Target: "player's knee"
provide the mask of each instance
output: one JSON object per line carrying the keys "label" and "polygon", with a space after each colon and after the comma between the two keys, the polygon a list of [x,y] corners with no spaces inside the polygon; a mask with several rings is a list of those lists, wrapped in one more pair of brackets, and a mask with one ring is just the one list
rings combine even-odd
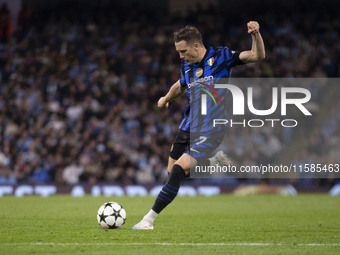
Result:
{"label": "player's knee", "polygon": [[195,162],[197,161],[188,154],[189,153],[184,153],[176,162],[177,165],[181,166],[181,167],[184,171],[188,173],[190,170],[191,165],[194,161]]}
{"label": "player's knee", "polygon": [[168,174],[170,174],[172,170],[173,167],[178,159],[179,158],[174,158],[170,155],[168,159],[168,163],[167,170]]}
{"label": "player's knee", "polygon": [[174,162],[170,162],[170,159],[167,167],[167,172],[170,174],[173,167],[175,163],[175,160],[172,161]]}

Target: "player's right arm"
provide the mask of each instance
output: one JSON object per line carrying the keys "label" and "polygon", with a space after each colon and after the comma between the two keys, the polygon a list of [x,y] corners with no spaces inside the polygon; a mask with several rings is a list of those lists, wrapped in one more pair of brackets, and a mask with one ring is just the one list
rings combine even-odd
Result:
{"label": "player's right arm", "polygon": [[186,90],[186,88],[185,86],[181,86],[180,80],[177,81],[177,82],[173,84],[169,91],[165,96],[160,98],[158,102],[158,107],[163,108],[167,108],[170,101],[171,101],[177,98],[183,94]]}

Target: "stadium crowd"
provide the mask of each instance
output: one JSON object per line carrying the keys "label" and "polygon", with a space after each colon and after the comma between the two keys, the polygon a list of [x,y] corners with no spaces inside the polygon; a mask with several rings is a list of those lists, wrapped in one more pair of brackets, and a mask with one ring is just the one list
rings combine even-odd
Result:
{"label": "stadium crowd", "polygon": [[[23,182],[68,184],[105,182],[127,184],[162,182],[166,177],[166,167],[170,146],[181,120],[186,101],[185,96],[171,104],[169,110],[161,111],[157,108],[157,101],[179,77],[180,60],[173,46],[172,31],[188,23],[197,25],[207,39],[206,45],[228,45],[231,49],[244,50],[250,47],[250,38],[246,32],[247,17],[237,25],[230,25],[218,8],[210,7],[184,13],[179,16],[150,15],[132,10],[123,14],[114,9],[105,12],[96,12],[87,20],[80,20],[76,13],[60,16],[52,16],[47,20],[25,20],[0,46],[0,183],[14,184]],[[267,52],[266,60],[258,64],[247,65],[234,68],[232,77],[339,77],[339,34],[332,20],[339,19],[339,13],[322,11],[318,16],[307,10],[302,21],[298,9],[282,12],[283,17],[274,15],[263,7],[259,21]],[[246,160],[253,163],[264,161],[278,161],[296,137],[292,129],[269,128],[265,129],[232,129],[228,135],[226,151],[237,161]],[[321,129],[309,130],[309,149],[313,154],[305,150],[297,160],[306,160],[312,155],[318,162],[333,152],[333,157],[339,158],[340,130],[339,103],[332,108],[330,117]],[[319,86],[313,95],[316,103],[328,88]]]}

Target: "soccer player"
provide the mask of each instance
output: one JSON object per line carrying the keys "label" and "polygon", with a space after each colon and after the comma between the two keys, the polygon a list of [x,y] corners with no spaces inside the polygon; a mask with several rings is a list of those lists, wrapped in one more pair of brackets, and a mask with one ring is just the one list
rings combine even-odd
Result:
{"label": "soccer player", "polygon": [[[250,50],[240,52],[228,50],[228,47],[206,48],[203,43],[201,34],[197,28],[193,26],[187,26],[175,32],[174,35],[175,47],[182,61],[181,70],[181,77],[170,89],[168,93],[158,101],[158,106],[162,108],[167,107],[168,103],[181,95],[186,91],[188,97],[189,105],[195,103],[195,85],[201,81],[208,81],[212,77],[213,81],[230,76],[231,68],[237,65],[248,63],[259,62],[265,58],[265,51],[264,44],[259,29],[259,24],[255,21],[251,21],[247,23],[248,32],[252,38],[252,46]],[[183,121],[180,123],[180,130],[176,137],[171,150],[168,166],[172,166],[168,182],[164,185],[157,198],[152,208],[133,229],[138,230],[151,230],[155,219],[164,208],[173,201],[177,194],[182,180],[189,174],[190,168],[198,164],[209,164],[205,158],[210,153],[216,149],[222,141],[217,133],[223,133],[224,129],[221,127],[212,131],[205,121],[212,121],[201,117],[202,121],[197,121],[198,117],[192,111],[188,105]],[[186,148],[192,135],[191,142],[191,148]]]}

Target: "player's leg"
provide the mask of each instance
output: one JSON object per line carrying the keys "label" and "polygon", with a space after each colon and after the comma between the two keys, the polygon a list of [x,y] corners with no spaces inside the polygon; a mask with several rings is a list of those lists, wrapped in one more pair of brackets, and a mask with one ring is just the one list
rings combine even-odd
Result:
{"label": "player's leg", "polygon": [[[183,153],[188,150],[188,149],[190,145],[190,138],[187,132],[181,131],[176,135],[176,136],[170,150],[170,155],[168,159],[167,171],[169,175],[170,174],[173,167],[176,162]],[[232,165],[232,163],[227,154],[220,150],[215,155],[208,159],[211,166],[215,166],[217,165],[222,166],[220,167],[225,166]]]}
{"label": "player's leg", "polygon": [[168,159],[168,163],[167,170],[168,174],[170,174],[172,169],[174,165],[178,159],[173,159],[170,155]]}
{"label": "player's leg", "polygon": [[190,171],[190,166],[196,163],[195,159],[191,158],[190,154],[184,153],[177,161],[173,168],[172,168],[168,182],[164,185],[157,198],[152,209],[152,210],[158,214],[169,204],[173,201],[177,194],[179,190],[181,181],[183,180]]}
{"label": "player's leg", "polygon": [[188,150],[190,142],[190,133],[186,131],[180,130],[179,131],[176,135],[174,140],[171,146],[169,160],[168,158],[168,163],[167,170],[169,174],[170,174],[173,167],[176,162],[182,155],[184,153]]}
{"label": "player's leg", "polygon": [[[132,228],[136,230],[141,230],[143,229],[148,230],[153,229],[153,223],[158,215],[166,206],[172,202],[177,195],[180,185],[181,181],[189,174],[190,168],[197,165],[197,159],[202,164],[209,164],[208,156],[216,149],[221,142],[220,136],[217,136],[211,133],[209,133],[202,135],[200,134],[194,138],[190,150],[183,154],[176,162],[171,170],[170,176],[168,182],[164,185],[157,198],[152,208],[143,218],[140,222]],[[188,154],[191,152],[192,156]]]}
{"label": "player's leg", "polygon": [[158,215],[166,206],[172,202],[177,195],[180,185],[181,181],[186,178],[186,176],[190,171],[190,166],[197,164],[196,160],[186,153],[184,153],[176,162],[171,170],[170,176],[168,181],[163,187],[156,199],[155,203],[149,213],[145,215],[141,221],[132,228],[138,230],[144,229],[147,230],[153,229],[153,223]]}

